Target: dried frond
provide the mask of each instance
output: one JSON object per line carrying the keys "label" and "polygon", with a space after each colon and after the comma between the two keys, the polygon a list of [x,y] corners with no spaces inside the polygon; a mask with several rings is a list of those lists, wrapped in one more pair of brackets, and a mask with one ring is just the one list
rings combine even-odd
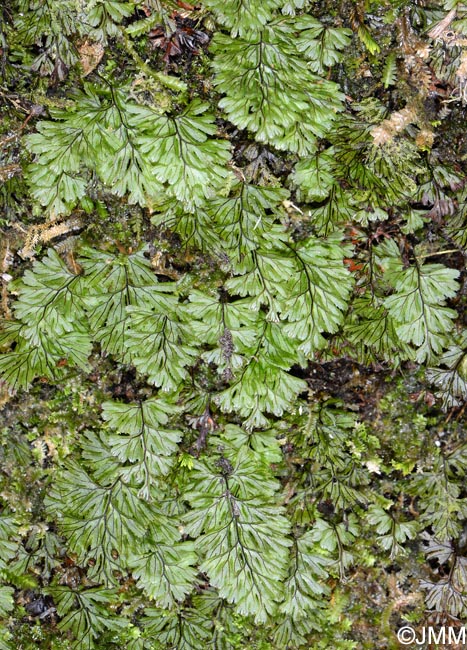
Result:
{"label": "dried frond", "polygon": [[433,83],[433,78],[434,76],[430,68],[422,59],[414,55],[406,57],[404,61],[405,67],[408,73],[411,82],[417,89],[419,94],[426,95]]}
{"label": "dried frond", "polygon": [[423,149],[431,149],[434,141],[434,133],[432,129],[427,127],[423,127],[417,135],[415,141],[418,148]]}
{"label": "dried frond", "polygon": [[98,66],[104,55],[105,50],[101,43],[86,40],[77,48],[80,56],[80,62],[83,69],[83,77],[87,76]]}
{"label": "dried frond", "polygon": [[82,223],[78,217],[69,217],[67,218],[62,216],[52,220],[43,224],[35,225],[30,228],[27,233],[24,246],[19,252],[20,256],[25,260],[34,256],[34,251],[37,245],[49,242],[54,239],[61,236],[66,235],[82,228]]}
{"label": "dried frond", "polygon": [[405,107],[404,109],[395,112],[380,124],[374,127],[371,131],[375,145],[383,145],[393,140],[396,135],[400,133],[410,124],[418,122],[418,116],[416,110],[412,107]]}

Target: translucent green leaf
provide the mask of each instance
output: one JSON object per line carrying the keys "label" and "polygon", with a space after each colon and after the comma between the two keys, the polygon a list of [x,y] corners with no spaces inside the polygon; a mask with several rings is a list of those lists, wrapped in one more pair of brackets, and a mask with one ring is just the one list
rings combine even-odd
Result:
{"label": "translucent green leaf", "polygon": [[138,403],[105,402],[102,406],[102,415],[104,419],[114,431],[106,436],[106,441],[109,446],[112,455],[116,457],[123,466],[120,474],[124,481],[135,487],[139,487],[138,496],[147,500],[151,500],[151,488],[160,476],[168,473],[173,461],[172,457],[182,436],[179,431],[171,430],[164,426],[168,420],[168,416],[174,414],[177,410],[176,406],[159,399],[151,399]]}
{"label": "translucent green leaf", "polygon": [[7,616],[9,612],[13,609],[14,605],[13,597],[14,591],[13,587],[0,586],[0,616]]}
{"label": "translucent green leaf", "polygon": [[[213,63],[216,88],[225,95],[220,104],[230,120],[239,128],[251,131],[258,142],[269,142],[281,149],[287,149],[305,154],[315,151],[317,137],[324,137],[331,127],[337,112],[341,110],[343,97],[333,84],[314,75],[298,51],[294,37],[294,28],[282,22],[269,25],[259,32],[254,41],[217,34],[213,40],[212,49],[215,55]],[[240,80],[241,95],[238,94],[238,80]],[[305,124],[303,114],[308,116]]]}
{"label": "translucent green leaf", "polygon": [[[291,542],[287,537],[288,525],[281,508],[276,505],[273,496],[277,485],[269,477],[265,469],[261,469],[246,449],[242,449],[233,461],[231,472],[219,474],[200,462],[196,463],[190,491],[186,495],[193,509],[185,516],[187,533],[197,538],[196,547],[202,558],[201,569],[209,575],[211,584],[219,590],[220,596],[235,604],[238,611],[243,615],[253,615],[259,624],[275,611],[282,596],[288,550]],[[230,461],[226,465],[219,461],[220,466],[229,467]]]}
{"label": "translucent green leaf", "polygon": [[142,553],[129,560],[133,576],[137,579],[137,583],[151,599],[155,600],[158,607],[171,607],[175,601],[183,601],[186,595],[191,592],[197,573],[195,566],[197,559],[194,544],[189,542],[168,545],[160,542],[154,544],[154,548],[146,553]]}
{"label": "translucent green leaf", "polygon": [[85,248],[80,259],[86,274],[85,280],[87,287],[87,313],[94,337],[100,342],[104,349],[110,353],[124,355],[126,351],[127,335],[127,317],[126,308],[131,305],[144,305],[158,297],[163,306],[171,304],[163,295],[170,287],[159,285],[149,262],[141,251],[128,255],[116,254]]}
{"label": "translucent green leaf", "polygon": [[386,277],[394,285],[395,293],[385,299],[384,303],[396,324],[396,331],[401,340],[415,346],[416,350],[415,358],[420,362],[431,359],[442,351],[447,342],[447,335],[453,328],[453,320],[457,315],[455,311],[444,306],[446,299],[454,296],[459,286],[455,279],[460,275],[456,269],[450,269],[439,264],[426,264],[413,266],[406,269],[399,267],[387,271]]}
{"label": "translucent green leaf", "polygon": [[212,10],[220,23],[231,29],[231,36],[234,38],[238,36],[243,37],[255,32],[261,29],[270,21],[274,14],[274,10],[278,8],[282,5],[282,0],[205,0],[204,4],[207,8]]}
{"label": "translucent green leaf", "polygon": [[352,34],[352,30],[345,28],[337,28],[327,27],[318,20],[310,16],[305,16],[296,22],[296,28],[301,30],[297,45],[298,50],[310,61],[310,67],[312,71],[319,74],[323,74],[328,68],[339,62],[342,58],[344,49],[350,45]]}
{"label": "translucent green leaf", "polygon": [[328,197],[335,180],[331,172],[332,167],[329,154],[324,153],[301,161],[296,165],[293,175],[293,180],[295,184],[299,186],[301,199],[306,202],[322,201]]}
{"label": "translucent green leaf", "polygon": [[395,53],[391,53],[386,59],[383,70],[382,77],[382,81],[386,89],[387,88],[395,83],[397,78],[397,62]]}
{"label": "translucent green leaf", "polygon": [[78,561],[88,565],[88,577],[111,585],[116,583],[115,573],[124,569],[125,556],[130,548],[144,538],[151,516],[150,506],[137,498],[135,491],[124,484],[118,479],[108,485],[100,485],[80,466],[74,465],[60,474],[47,498],[48,511],[59,517],[61,530],[66,534],[70,550],[76,554]]}

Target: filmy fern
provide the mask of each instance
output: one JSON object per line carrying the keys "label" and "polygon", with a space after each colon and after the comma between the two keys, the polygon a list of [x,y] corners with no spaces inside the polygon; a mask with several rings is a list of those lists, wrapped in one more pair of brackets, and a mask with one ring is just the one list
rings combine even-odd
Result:
{"label": "filmy fern", "polygon": [[91,169],[110,190],[119,196],[129,193],[130,202],[149,203],[160,195],[167,181],[171,188],[169,192],[191,209],[213,194],[228,174],[225,164],[229,158],[229,143],[218,140],[211,140],[207,137],[215,132],[212,118],[206,113],[207,105],[196,101],[181,114],[173,117],[162,115],[160,110],[127,102],[122,91],[106,91],[98,93],[87,85],[86,93],[78,98],[71,109],[53,111],[55,122],[43,122],[38,125],[38,133],[28,137],[28,146],[38,159],[29,168],[32,192],[36,199],[55,213],[69,212],[86,193],[90,178],[86,181],[78,173],[83,166]]}
{"label": "filmy fern", "polygon": [[[8,0],[0,11],[0,170],[2,211],[0,253],[0,405],[0,555],[0,648],[33,647],[145,650],[352,648],[378,646],[361,619],[370,608],[348,597],[349,588],[400,575],[395,560],[409,554],[403,585],[413,592],[419,575],[437,575],[430,565],[419,567],[421,540],[440,567],[437,578],[424,583],[427,606],[443,615],[464,616],[467,456],[460,426],[467,383],[464,280],[467,210],[465,135],[459,125],[465,98],[464,8],[457,2],[407,3],[315,3],[302,0],[205,0],[197,4],[175,0],[60,2]],[[85,53],[95,50],[97,60],[84,71]],[[449,413],[438,428],[437,401]],[[445,32],[457,10],[451,45]],[[416,605],[411,620],[422,620],[424,607]],[[401,31],[390,39],[392,23]]]}
{"label": "filmy fern", "polygon": [[[281,509],[274,503],[274,493],[278,488],[264,467],[258,476],[258,466],[253,455],[241,450],[231,462],[228,458],[220,458],[217,464],[220,470],[214,471],[205,465],[197,464],[193,477],[195,482],[186,495],[194,510],[185,517],[188,532],[197,539],[197,547],[202,558],[201,567],[210,577],[211,583],[219,589],[219,594],[230,602],[235,602],[239,611],[244,615],[253,614],[257,622],[264,622],[276,608],[281,595],[289,542],[287,538],[288,525]],[[268,524],[273,519],[275,523],[273,537]]]}
{"label": "filmy fern", "polygon": [[452,319],[456,317],[456,312],[444,306],[446,298],[454,296],[458,287],[456,279],[459,275],[458,271],[435,264],[427,264],[420,266],[415,266],[405,270],[399,265],[395,268],[388,269],[387,278],[395,286],[395,293],[385,300],[385,304],[396,323],[396,332],[402,341],[414,344],[417,348],[416,359],[421,362],[432,358],[441,351],[446,343],[446,335],[453,328]]}
{"label": "filmy fern", "polygon": [[62,376],[64,371],[58,365],[59,359],[66,359],[84,369],[89,369],[88,358],[91,351],[92,343],[83,318],[84,314],[83,284],[80,277],[73,275],[55,252],[50,248],[48,255],[40,262],[36,262],[33,272],[28,272],[17,286],[21,296],[16,305],[17,320],[5,322],[1,341],[15,344],[15,350],[0,357],[0,367],[6,379],[14,386],[28,386],[34,377],[40,375],[51,378]]}
{"label": "filmy fern", "polygon": [[[317,137],[323,137],[331,129],[336,113],[341,110],[343,97],[335,85],[313,74],[309,69],[306,60],[300,56],[293,35],[293,27],[282,21],[269,25],[249,39],[218,34],[213,42],[215,81],[217,89],[226,96],[219,103],[230,120],[239,128],[248,129],[259,142],[273,143],[278,148],[305,154],[315,150]],[[307,113],[307,122],[302,121],[303,112]]]}

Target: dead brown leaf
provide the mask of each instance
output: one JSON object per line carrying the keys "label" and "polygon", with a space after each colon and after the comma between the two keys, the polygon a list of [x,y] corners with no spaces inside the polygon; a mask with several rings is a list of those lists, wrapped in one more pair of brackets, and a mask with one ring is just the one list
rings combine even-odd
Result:
{"label": "dead brown leaf", "polygon": [[104,48],[102,44],[86,40],[77,48],[80,56],[80,62],[83,69],[83,77],[87,76],[98,66],[104,55]]}

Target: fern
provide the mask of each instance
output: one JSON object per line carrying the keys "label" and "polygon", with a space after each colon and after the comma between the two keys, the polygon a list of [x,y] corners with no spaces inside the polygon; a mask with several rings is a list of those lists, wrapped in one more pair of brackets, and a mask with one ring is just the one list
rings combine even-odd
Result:
{"label": "fern", "polygon": [[[466,451],[465,446],[460,446],[457,450],[445,455],[437,452],[431,463],[427,463],[420,473],[412,477],[410,484],[410,492],[415,492],[419,495],[422,512],[421,522],[425,524],[429,522],[437,538],[442,541],[455,537],[459,534],[461,527],[460,523],[465,517],[467,510],[467,501],[462,495],[461,485],[458,479],[464,477],[466,472]],[[443,502],[443,509],[441,510],[436,506]]]}
{"label": "fern", "polygon": [[81,26],[76,13],[76,6],[68,0],[60,0],[54,3],[45,3],[35,0],[20,0],[18,11],[15,15],[15,25],[19,38],[27,45],[46,45],[41,48],[40,54],[36,54],[31,63],[31,68],[38,71],[43,75],[55,75],[59,78],[66,76],[67,68],[78,61],[78,53],[70,37],[76,32],[80,31]]}
{"label": "fern", "polygon": [[[252,360],[241,374],[239,379],[217,396],[216,401],[224,412],[238,412],[245,420],[245,427],[250,428],[267,426],[268,420],[265,413],[270,413],[281,416],[289,408],[297,394],[305,390],[306,384],[301,380],[288,374],[281,368],[269,362]],[[267,376],[267,385],[264,381]]]}
{"label": "fern", "polygon": [[80,96],[73,106],[66,110],[53,111],[54,122],[42,122],[38,124],[38,133],[27,137],[28,146],[38,159],[29,168],[32,194],[43,204],[56,214],[69,212],[86,193],[90,178],[86,181],[76,175],[82,167],[90,167],[110,190],[120,197],[129,192],[130,201],[144,205],[160,194],[166,182],[171,189],[171,193],[191,210],[206,197],[212,196],[212,188],[221,186],[228,174],[225,164],[229,158],[229,145],[225,142],[207,139],[215,132],[210,116],[204,114],[208,106],[196,101],[180,115],[172,118],[150,107],[140,106],[127,101],[121,90],[104,91],[99,94],[87,86],[85,95]]}
{"label": "fern", "polygon": [[119,24],[126,18],[132,15],[134,11],[134,4],[130,2],[126,2],[119,0],[97,0],[86,14],[87,23],[91,26],[91,30],[90,35],[96,40],[105,44],[108,38],[113,38],[119,36]]}
{"label": "fern", "polygon": [[[109,181],[109,159],[115,164],[114,156],[118,152],[116,172],[126,170],[131,174],[133,169],[128,169],[129,161],[125,154],[126,142],[121,140],[113,133],[116,109],[111,106],[106,110],[95,92],[89,91],[71,109],[52,112],[55,122],[43,122],[38,124],[38,133],[30,136],[27,141],[32,153],[36,154],[36,161],[29,168],[33,196],[55,214],[68,213],[86,193],[87,182],[82,178],[77,178],[77,172],[88,163],[93,161],[97,168],[102,164],[104,182]],[[124,157],[119,167],[118,160],[122,153]],[[137,169],[138,175],[142,170],[140,165]],[[122,186],[127,188],[130,183],[126,183]]]}
{"label": "fern", "polygon": [[354,556],[349,549],[354,543],[356,538],[360,531],[358,524],[354,516],[350,515],[346,522],[335,523],[331,523],[321,518],[317,519],[310,533],[310,542],[318,543],[322,550],[333,554],[339,567],[340,575],[344,576],[344,570],[351,565],[354,560]]}
{"label": "fern", "polygon": [[75,640],[72,647],[77,648],[93,647],[94,643],[107,631],[117,631],[126,625],[125,620],[117,616],[108,616],[109,607],[117,603],[117,594],[115,590],[98,588],[92,588],[74,591],[67,587],[56,586],[48,590],[57,604],[57,612],[62,618],[59,625],[61,630],[66,633],[71,632]]}
{"label": "fern", "polygon": [[326,27],[318,20],[310,16],[304,16],[295,23],[296,28],[302,30],[297,45],[298,50],[310,61],[310,67],[312,71],[320,75],[342,59],[344,49],[350,45],[352,34],[351,29]]}
{"label": "fern", "polygon": [[162,224],[180,234],[187,243],[208,250],[213,250],[220,254],[224,252],[240,260],[246,252],[257,249],[261,244],[270,240],[269,234],[278,220],[284,221],[284,211],[281,204],[288,196],[288,191],[279,187],[261,187],[248,182],[235,180],[232,184],[227,196],[215,197],[194,213],[188,212],[179,204],[170,201],[157,207],[160,213],[152,218],[153,223]]}
{"label": "fern", "polygon": [[358,28],[357,33],[360,40],[365,47],[371,55],[377,54],[380,50],[380,46],[378,44],[372,36],[369,30],[366,26],[362,24]]}
{"label": "fern", "polygon": [[[196,347],[192,329],[188,322],[181,321],[176,311],[177,303],[173,302],[171,314],[161,309],[160,305],[147,309],[132,307],[128,307],[128,342],[127,346],[129,357],[134,365],[139,371],[147,376],[149,382],[170,392],[178,388],[187,375],[186,367],[193,363],[198,354]],[[180,340],[186,341],[181,346]],[[184,320],[188,321],[187,314]]]}
{"label": "fern", "polygon": [[401,340],[416,346],[416,353],[415,358],[420,362],[432,359],[435,355],[439,354],[447,342],[446,334],[452,330],[452,319],[456,317],[456,312],[444,306],[446,298],[454,296],[458,287],[456,279],[459,275],[458,271],[436,264],[417,265],[407,269],[403,269],[402,264],[398,263],[388,270],[386,276],[395,288],[395,293],[386,299],[384,303],[395,320],[397,333]]}
{"label": "fern", "polygon": [[175,648],[182,650],[189,650],[206,644],[212,633],[212,625],[209,617],[201,609],[187,607],[176,610],[164,611],[147,607],[143,621],[144,636],[152,644],[155,638],[159,641],[162,647]]}
{"label": "fern", "polygon": [[153,109],[132,108],[133,116],[129,123],[144,132],[137,140],[142,152],[152,164],[153,173],[160,182],[169,184],[173,195],[190,209],[203,203],[206,198],[212,198],[217,190],[221,187],[228,174],[225,164],[230,158],[228,141],[211,140],[207,137],[214,134],[216,130],[212,116],[207,113],[208,105],[195,101],[176,117],[160,116]]}
{"label": "fern", "polygon": [[[457,3],[315,3],[304,0],[205,0],[199,4],[175,0],[7,1],[0,12],[1,124],[0,371],[0,647],[146,650],[354,648],[378,646],[395,599],[399,615],[423,625],[427,608],[446,616],[464,617],[467,455],[462,433],[467,376],[463,276],[466,236],[465,136],[459,117],[465,96],[464,7]],[[363,584],[371,596],[382,575],[389,585],[388,597],[381,593],[381,615],[361,593]],[[92,65],[84,66],[89,52],[99,53]],[[405,557],[404,582],[396,561]],[[421,578],[425,604],[416,594]]]}
{"label": "fern", "polygon": [[28,386],[36,375],[43,375],[50,378],[57,378],[65,372],[58,364],[61,358],[84,369],[89,368],[88,361],[92,344],[85,322],[83,293],[85,289],[81,277],[71,273],[53,249],[49,249],[48,255],[40,262],[35,263],[33,272],[28,272],[18,284],[18,291],[20,295],[15,308],[16,321],[5,322],[1,340],[5,343],[15,343],[15,349],[0,358],[0,368],[10,383],[15,386]]}
{"label": "fern", "polygon": [[408,539],[414,539],[418,528],[417,522],[413,521],[403,522],[397,521],[387,511],[376,505],[369,507],[368,516],[368,520],[369,524],[375,526],[376,530],[379,534],[379,542],[384,549],[390,551],[390,557],[393,558],[399,553],[404,552],[404,547],[401,545]]}
{"label": "fern", "polygon": [[345,255],[350,253],[350,249],[339,246],[340,236],[336,235],[326,241],[310,238],[293,252],[298,271],[295,282],[288,287],[288,296],[283,303],[282,314],[289,322],[284,329],[285,334],[301,341],[299,348],[306,356],[310,356],[313,351],[324,346],[325,341],[321,334],[325,332],[332,333],[336,331],[343,318],[343,312],[347,307],[352,281],[342,262]]}
{"label": "fern", "polygon": [[[93,249],[85,248],[80,259],[86,274],[85,279],[88,290],[88,298],[86,311],[93,334],[101,344],[104,350],[114,354],[126,354],[128,333],[126,307],[144,305],[155,295],[155,290],[159,288],[149,262],[144,256],[143,251],[128,255],[106,253]],[[159,297],[164,301],[162,292]]]}
{"label": "fern", "polygon": [[427,379],[433,383],[438,389],[438,395],[441,397],[443,406],[446,409],[460,405],[463,397],[466,393],[467,386],[465,346],[464,336],[461,341],[450,346],[439,359],[439,366],[427,369]]}
{"label": "fern", "polygon": [[396,326],[397,322],[384,305],[382,297],[376,298],[367,295],[356,298],[352,306],[351,318],[347,320],[344,330],[346,338],[357,348],[361,360],[374,359],[386,359],[391,360],[395,363],[411,358],[412,354],[409,345],[401,340],[397,333]]}
{"label": "fern", "polygon": [[76,465],[66,470],[57,481],[48,498],[50,512],[61,513],[61,528],[67,535],[69,546],[81,562],[86,563],[91,562],[89,576],[110,585],[116,584],[115,572],[122,571],[128,550],[139,539],[144,538],[149,521],[149,510],[137,497],[134,490],[128,487],[119,479],[106,485],[100,485],[82,468]]}
{"label": "fern", "polygon": [[168,473],[172,462],[172,456],[180,439],[180,432],[173,430],[169,430],[160,426],[167,423],[169,413],[173,414],[176,409],[175,405],[159,400],[151,400],[137,404],[124,404],[116,402],[107,402],[102,405],[103,411],[103,418],[116,433],[109,434],[106,441],[110,447],[112,455],[116,457],[122,465],[127,464],[121,471],[121,476],[126,483],[139,488],[138,496],[151,501],[152,486],[157,483],[157,478]]}
{"label": "fern", "polygon": [[299,162],[295,167],[293,175],[293,181],[298,186],[300,191],[299,196],[303,201],[309,203],[322,201],[328,197],[335,182],[332,172],[332,157],[329,152],[327,152],[307,158]]}
{"label": "fern", "polygon": [[[335,114],[342,108],[342,96],[334,84],[318,77],[309,71],[306,60],[302,59],[295,43],[291,26],[283,21],[267,26],[250,40],[239,38],[234,39],[225,35],[216,35],[211,48],[215,56],[213,62],[216,88],[226,96],[218,104],[237,127],[250,130],[257,141],[274,143],[277,148],[290,150],[303,154],[313,152],[316,147],[316,138],[324,136],[331,129]],[[241,96],[238,95],[238,89],[233,79],[240,79]],[[304,123],[300,117],[307,111],[308,120]]]}
{"label": "fern", "polygon": [[[197,548],[202,558],[201,569],[209,575],[211,583],[218,589],[221,596],[234,603],[241,614],[253,614],[257,622],[264,622],[269,614],[274,612],[281,597],[288,548],[290,541],[287,537],[288,525],[279,507],[274,503],[274,494],[278,486],[268,475],[266,468],[259,469],[252,454],[242,449],[232,460],[220,458],[218,462],[220,473],[201,463],[196,464],[191,485],[186,495],[193,509],[185,518],[187,530],[191,536],[197,538]],[[275,523],[273,537],[268,525],[273,519]]]}
{"label": "fern", "polygon": [[249,353],[257,340],[257,333],[256,329],[261,320],[260,316],[251,309],[251,300],[243,299],[227,302],[220,300],[218,293],[207,295],[199,291],[190,293],[190,313],[194,319],[193,326],[200,339],[209,346],[209,350],[203,352],[202,357],[207,363],[215,363],[219,374],[233,376],[245,365]]}
{"label": "fern", "polygon": [[134,557],[130,562],[132,573],[137,582],[138,587],[142,589],[161,608],[174,606],[176,601],[182,601],[191,592],[197,573],[196,567],[197,557],[194,543],[188,543],[168,544],[156,537],[152,539],[154,547]]}
{"label": "fern", "polygon": [[332,560],[324,556],[313,542],[311,531],[309,531],[295,541],[291,558],[290,574],[285,582],[285,599],[280,608],[283,613],[296,621],[314,614],[322,605],[322,595],[327,593],[328,589],[324,581],[328,576],[328,567],[332,564]]}
{"label": "fern", "polygon": [[[7,571],[9,561],[15,558],[18,548],[18,540],[16,539],[18,535],[18,522],[10,515],[1,513],[0,522],[0,548],[1,552],[0,557],[0,575],[4,575]],[[8,595],[10,592],[9,588],[4,590],[4,601],[6,606]]]}
{"label": "fern", "polygon": [[382,81],[386,89],[390,86],[395,84],[397,77],[397,61],[395,53],[391,53],[387,58],[383,70],[382,77]]}
{"label": "fern", "polygon": [[267,0],[263,2],[256,0],[249,2],[245,0],[229,0],[225,3],[220,0],[207,0],[204,4],[207,8],[212,10],[221,24],[229,28],[233,38],[253,35],[264,27],[274,17],[274,11],[283,5],[281,0]]}
{"label": "fern", "polygon": [[0,616],[7,616],[9,612],[11,612],[14,607],[14,603],[13,598],[14,589],[10,587],[0,587]]}

